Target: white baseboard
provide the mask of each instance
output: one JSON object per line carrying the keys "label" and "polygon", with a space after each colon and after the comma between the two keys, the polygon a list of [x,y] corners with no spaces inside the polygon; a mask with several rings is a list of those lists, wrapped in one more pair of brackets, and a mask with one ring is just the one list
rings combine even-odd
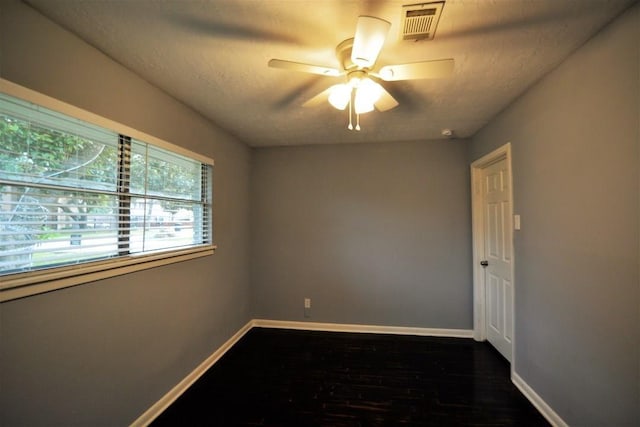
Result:
{"label": "white baseboard", "polygon": [[322,323],[312,322],[284,321],[275,320],[254,319],[252,323],[254,327],[289,329],[308,330],[335,332],[345,332],[368,333],[405,335],[428,336],[468,338],[473,338],[473,330],[459,329],[442,329],[411,327],[386,326],[355,324]]}
{"label": "white baseboard", "polygon": [[231,348],[252,328],[254,322],[250,321],[238,331],[188,375],[130,425],[133,427],[140,427],[147,426],[165,410],[227,352]]}
{"label": "white baseboard", "polygon": [[568,424],[544,401],[516,372],[512,372],[512,381],[516,386],[524,395],[539,411],[553,427],[568,427]]}

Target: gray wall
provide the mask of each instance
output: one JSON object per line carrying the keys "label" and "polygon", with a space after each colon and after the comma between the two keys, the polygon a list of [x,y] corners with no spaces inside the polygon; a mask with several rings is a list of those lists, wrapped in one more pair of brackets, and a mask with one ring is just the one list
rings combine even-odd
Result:
{"label": "gray wall", "polygon": [[[473,140],[468,153],[464,141],[262,149],[252,152],[193,112],[24,5],[12,0],[0,0],[0,76],[148,133],[215,158],[216,242],[220,247],[214,256],[136,273],[11,302],[0,304],[0,417],[7,425],[123,425],[134,420],[252,317],[303,321],[302,298],[312,297],[311,321],[447,328],[472,328],[472,305],[468,162],[509,141],[513,143],[515,211],[522,215],[522,230],[516,233],[516,372],[571,425],[640,425],[639,168],[639,6],[608,27],[491,122]],[[253,289],[249,290],[249,256]]]}
{"label": "gray wall", "polygon": [[[255,150],[252,158],[251,197],[252,305],[254,316],[259,318],[417,327],[472,329],[472,299],[469,173],[467,159],[467,140],[427,142],[287,147]],[[304,319],[303,300],[306,296],[312,299],[311,318]]]}
{"label": "gray wall", "polygon": [[3,425],[126,425],[133,421],[181,380],[250,319],[248,259],[249,253],[249,180],[250,150],[195,113],[21,3],[3,0],[0,22],[0,73],[2,77],[215,159],[215,240],[220,249],[212,256],[0,304],[0,369],[0,417]]}
{"label": "gray wall", "polygon": [[516,327],[515,370],[571,426],[640,426],[640,391],[639,210],[640,72],[639,68],[640,16],[637,6],[602,31],[501,114],[473,138],[470,158],[475,159],[508,141],[512,142],[514,175],[514,209],[522,218],[522,230],[515,233],[516,274]]}

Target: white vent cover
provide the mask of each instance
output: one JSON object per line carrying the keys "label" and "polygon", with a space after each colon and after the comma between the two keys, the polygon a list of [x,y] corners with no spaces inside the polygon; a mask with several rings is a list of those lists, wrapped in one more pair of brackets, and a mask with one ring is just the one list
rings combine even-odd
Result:
{"label": "white vent cover", "polygon": [[403,6],[402,15],[402,32],[401,36],[403,40],[430,40],[434,37],[437,25],[444,6],[444,1],[438,2],[418,4],[408,5]]}

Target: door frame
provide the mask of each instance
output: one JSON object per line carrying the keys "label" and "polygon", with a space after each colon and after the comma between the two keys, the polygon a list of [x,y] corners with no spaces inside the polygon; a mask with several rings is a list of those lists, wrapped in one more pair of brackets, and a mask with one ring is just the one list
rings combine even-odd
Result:
{"label": "door frame", "polygon": [[[483,208],[484,199],[482,189],[482,173],[485,168],[498,161],[505,159],[507,164],[510,207],[508,214],[513,218],[513,185],[512,172],[511,143],[507,143],[490,153],[472,162],[470,167],[471,171],[472,224],[473,248],[473,280],[474,310],[474,323],[473,336],[476,341],[487,341],[486,310],[486,292],[484,268],[479,264],[483,259],[485,239],[484,212]],[[510,245],[510,253],[512,254],[511,275],[513,289],[512,296],[512,339],[511,366],[512,372],[515,360],[515,319],[516,315],[515,300],[515,255],[513,249],[513,227],[511,233],[511,238],[506,244]]]}

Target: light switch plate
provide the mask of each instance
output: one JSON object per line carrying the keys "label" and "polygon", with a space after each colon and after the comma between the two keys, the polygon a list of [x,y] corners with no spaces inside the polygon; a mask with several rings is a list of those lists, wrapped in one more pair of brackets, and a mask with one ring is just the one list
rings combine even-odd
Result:
{"label": "light switch plate", "polygon": [[520,230],[521,228],[521,226],[520,215],[516,214],[514,216],[514,230]]}

